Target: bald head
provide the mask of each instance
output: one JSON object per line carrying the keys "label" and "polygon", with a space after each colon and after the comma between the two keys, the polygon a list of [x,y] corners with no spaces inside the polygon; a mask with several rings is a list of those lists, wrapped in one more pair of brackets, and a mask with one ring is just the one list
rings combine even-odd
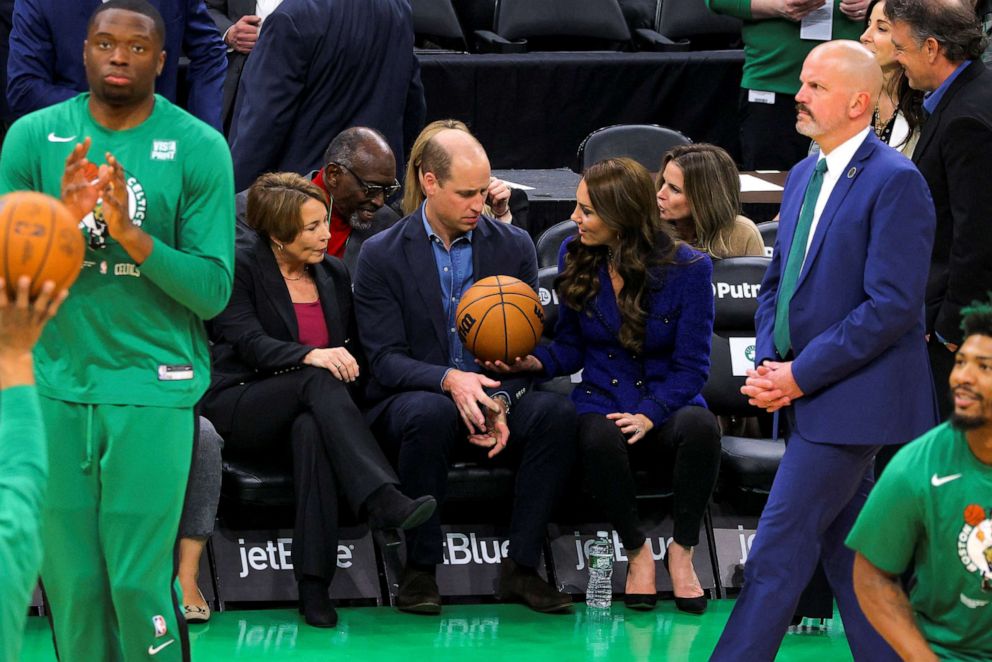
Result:
{"label": "bald head", "polygon": [[421,163],[421,173],[433,173],[438,182],[442,184],[450,178],[453,166],[463,164],[473,166],[483,163],[488,167],[489,161],[484,149],[477,139],[468,132],[456,129],[443,129],[433,136],[425,145]]}
{"label": "bald head", "polygon": [[800,77],[801,87],[795,98],[797,103],[797,131],[813,139],[827,153],[868,126],[882,85],[882,72],[871,52],[856,42],[839,40],[822,44],[813,49],[805,60]]}

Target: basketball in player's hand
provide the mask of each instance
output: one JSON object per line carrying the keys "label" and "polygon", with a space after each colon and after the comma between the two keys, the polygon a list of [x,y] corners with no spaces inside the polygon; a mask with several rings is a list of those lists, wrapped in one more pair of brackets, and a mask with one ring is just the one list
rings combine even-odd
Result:
{"label": "basketball in player's hand", "polygon": [[466,348],[479,360],[509,363],[532,352],[542,334],[544,314],[539,298],[531,287],[517,278],[506,276],[491,276],[478,281],[464,293],[456,312],[456,320],[459,337]]}
{"label": "basketball in player's hand", "polygon": [[13,297],[17,281],[25,274],[32,279],[31,298],[36,297],[45,281],[54,280],[56,292],[69,288],[79,275],[85,251],[85,242],[77,222],[59,200],[41,193],[28,191],[16,191],[0,197],[0,274],[6,282],[9,296]]}

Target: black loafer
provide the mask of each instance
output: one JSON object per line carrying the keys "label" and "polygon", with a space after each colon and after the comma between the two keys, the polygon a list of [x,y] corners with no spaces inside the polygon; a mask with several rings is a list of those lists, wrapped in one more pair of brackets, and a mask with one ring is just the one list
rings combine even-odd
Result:
{"label": "black loafer", "polygon": [[401,611],[424,615],[438,615],[441,611],[441,600],[435,577],[429,571],[409,567],[404,570],[396,597],[396,607]]}
{"label": "black loafer", "polygon": [[571,597],[567,594],[559,591],[545,581],[532,569],[526,568],[517,564],[509,558],[504,558],[502,562],[501,573],[498,582],[497,599],[504,601],[519,601],[538,612],[545,613],[561,612],[570,610],[572,603]]}

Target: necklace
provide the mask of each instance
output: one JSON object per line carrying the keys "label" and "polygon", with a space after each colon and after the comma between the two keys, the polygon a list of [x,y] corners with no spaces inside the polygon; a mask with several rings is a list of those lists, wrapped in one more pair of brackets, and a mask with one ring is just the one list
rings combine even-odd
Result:
{"label": "necklace", "polygon": [[281,274],[284,280],[289,281],[299,281],[308,275],[307,271],[304,267],[304,270],[299,276],[295,277],[289,277]]}

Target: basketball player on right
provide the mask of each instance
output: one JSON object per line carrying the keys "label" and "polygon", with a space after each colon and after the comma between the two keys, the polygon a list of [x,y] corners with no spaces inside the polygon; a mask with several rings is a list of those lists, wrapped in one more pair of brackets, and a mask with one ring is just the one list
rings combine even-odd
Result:
{"label": "basketball player on right", "polygon": [[[536,575],[546,528],[553,506],[573,462],[576,413],[569,399],[556,393],[528,391],[525,377],[499,382],[481,374],[472,357],[464,348],[456,331],[455,314],[462,295],[476,280],[495,275],[515,276],[537,290],[537,258],[532,240],[519,228],[481,216],[490,181],[490,163],[481,145],[468,132],[446,129],[436,134],[424,148],[419,178],[427,200],[418,210],[364,243],[356,273],[355,296],[359,333],[371,368],[369,421],[378,440],[399,455],[398,470],[403,492],[413,498],[431,494],[440,504],[445,497],[448,467],[453,459],[467,455],[466,441],[489,449],[490,459],[506,447],[518,462],[508,556],[501,564],[500,598],[521,601],[539,612],[568,610],[572,600]],[[442,560],[442,535],[437,512],[426,524],[407,532],[407,564],[396,596],[399,610],[435,615],[442,609],[434,569]]]}
{"label": "basketball player on right", "polygon": [[[173,589],[174,550],[196,429],[193,407],[210,381],[208,349],[202,321],[223,310],[233,285],[234,197],[231,158],[221,134],[154,93],[155,80],[163,65],[165,26],[160,13],[145,0],[110,0],[93,11],[83,52],[90,92],[23,117],[10,128],[0,159],[0,193],[28,189],[59,196],[91,232],[84,268],[60,314],[46,328],[35,351],[38,395],[47,433],[50,478],[41,533],[44,556],[41,575],[51,606],[56,648],[62,662],[106,660],[187,660],[190,654],[186,627]],[[107,162],[97,168],[88,159]]]}

